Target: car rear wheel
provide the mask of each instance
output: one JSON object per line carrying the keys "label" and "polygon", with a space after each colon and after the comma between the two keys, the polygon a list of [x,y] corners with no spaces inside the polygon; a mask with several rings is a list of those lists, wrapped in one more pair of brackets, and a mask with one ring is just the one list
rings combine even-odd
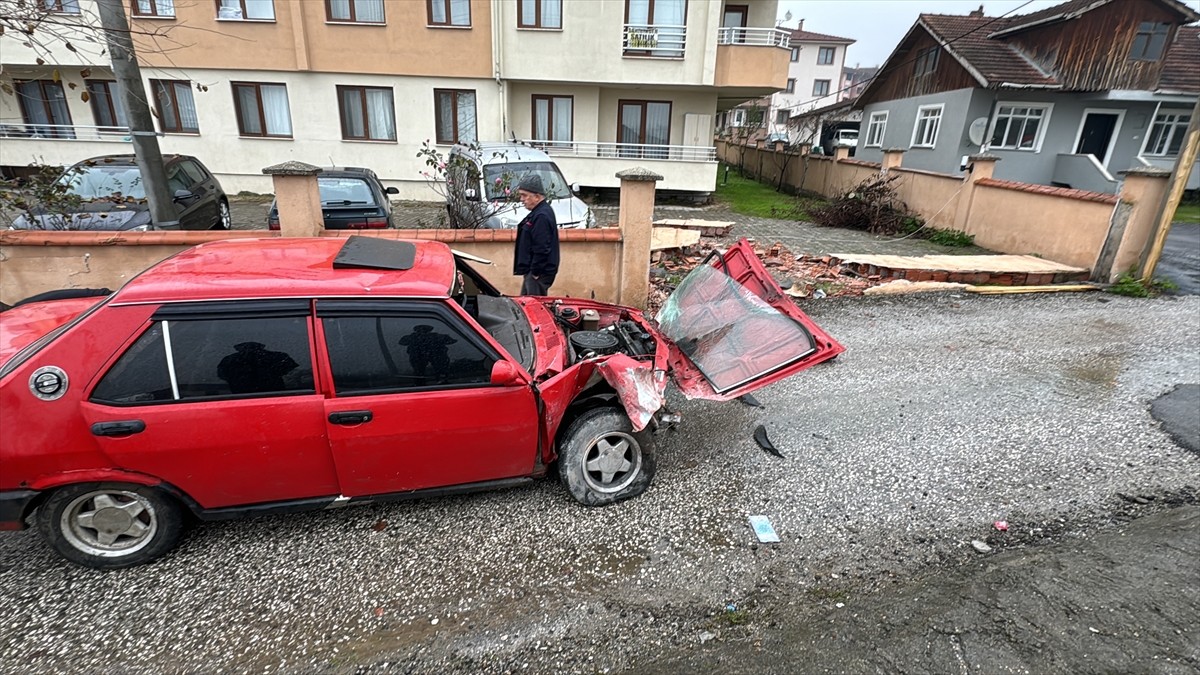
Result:
{"label": "car rear wheel", "polygon": [[588,411],[573,422],[562,439],[559,466],[560,477],[573,497],[582,504],[596,506],[609,504],[639,495],[650,486],[655,470],[654,439],[649,429],[634,433],[630,419],[620,410],[608,406]]}
{"label": "car rear wheel", "polygon": [[218,230],[227,230],[232,228],[232,222],[231,211],[227,200],[221,199],[218,204],[218,223],[212,228]]}
{"label": "car rear wheel", "polygon": [[175,546],[181,533],[183,524],[182,512],[178,503],[158,490],[144,486],[120,484],[91,484],[69,486],[55,491],[38,510],[38,525],[42,536],[63,556],[74,563],[100,569],[114,569],[146,563],[159,557]]}

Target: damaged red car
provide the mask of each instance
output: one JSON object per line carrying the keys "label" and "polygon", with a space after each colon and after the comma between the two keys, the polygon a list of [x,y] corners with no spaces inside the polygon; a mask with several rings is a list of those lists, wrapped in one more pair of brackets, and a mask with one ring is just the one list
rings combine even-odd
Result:
{"label": "damaged red car", "polygon": [[442,244],[357,236],[334,238],[234,240],[199,245],[157,264],[108,296],[27,303],[0,313],[0,529],[17,530],[33,524],[58,553],[78,564],[110,569],[148,562],[171,550],[189,519],[214,520],[496,488],[527,482],[556,469],[573,498],[586,505],[607,504],[638,495],[649,487],[655,472],[654,432],[668,416],[663,395],[670,379],[689,397],[729,400],[838,355],[843,348],[790,303],[744,241],[710,258],[687,276],[653,320],[637,309],[572,298],[503,296],[463,257]]}

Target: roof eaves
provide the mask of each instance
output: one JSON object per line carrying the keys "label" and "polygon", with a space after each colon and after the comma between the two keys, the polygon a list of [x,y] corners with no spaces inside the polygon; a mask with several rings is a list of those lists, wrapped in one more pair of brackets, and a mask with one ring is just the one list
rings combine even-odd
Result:
{"label": "roof eaves", "polygon": [[919,18],[917,23],[923,27],[947,52],[977,80],[983,88],[988,88],[990,85],[986,77],[965,58],[950,47],[950,43],[941,36],[927,24],[923,18]]}

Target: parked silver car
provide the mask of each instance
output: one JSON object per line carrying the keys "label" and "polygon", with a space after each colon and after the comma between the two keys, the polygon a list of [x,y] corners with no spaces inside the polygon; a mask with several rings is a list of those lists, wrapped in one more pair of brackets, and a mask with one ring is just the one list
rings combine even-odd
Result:
{"label": "parked silver car", "polygon": [[516,199],[516,186],[525,175],[539,174],[546,189],[546,196],[554,211],[559,228],[578,228],[595,227],[595,216],[589,206],[576,196],[579,187],[570,185],[554,161],[543,151],[518,143],[487,143],[473,146],[455,145],[451,150],[448,164],[447,209],[451,226],[461,228],[513,229],[529,213]]}

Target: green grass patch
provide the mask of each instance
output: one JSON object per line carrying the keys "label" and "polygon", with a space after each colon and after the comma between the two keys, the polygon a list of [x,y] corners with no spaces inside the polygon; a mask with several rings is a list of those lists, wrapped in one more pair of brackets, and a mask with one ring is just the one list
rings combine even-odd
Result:
{"label": "green grass patch", "polygon": [[799,197],[776,191],[773,187],[739,175],[736,168],[721,165],[718,172],[716,192],[713,199],[739,214],[779,219],[809,220],[808,209],[824,202],[820,199],[811,197]]}
{"label": "green grass patch", "polygon": [[950,229],[932,229],[927,236],[928,241],[944,246],[951,247],[968,247],[974,245],[974,235],[958,230]]}
{"label": "green grass patch", "polygon": [[1200,203],[1181,203],[1176,210],[1173,220],[1176,222],[1190,222],[1195,223],[1200,222]]}
{"label": "green grass patch", "polygon": [[1140,298],[1155,297],[1166,291],[1176,290],[1179,286],[1166,279],[1156,278],[1148,284],[1144,283],[1134,272],[1130,271],[1123,274],[1110,286],[1106,290],[1110,293],[1123,296]]}

